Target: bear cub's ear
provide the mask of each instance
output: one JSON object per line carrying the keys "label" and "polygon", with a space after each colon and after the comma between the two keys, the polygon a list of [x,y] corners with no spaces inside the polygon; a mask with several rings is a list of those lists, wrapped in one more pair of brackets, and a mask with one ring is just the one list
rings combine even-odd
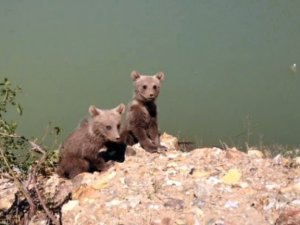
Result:
{"label": "bear cub's ear", "polygon": [[101,114],[101,110],[96,107],[97,106],[91,105],[89,108],[89,112],[92,117],[96,116]]}
{"label": "bear cub's ear", "polygon": [[155,75],[153,76],[156,77],[161,83],[164,79],[164,73],[163,72],[159,72]]}
{"label": "bear cub's ear", "polygon": [[135,81],[140,78],[140,74],[136,71],[134,69],[131,73],[131,77],[133,81]]}
{"label": "bear cub's ear", "polygon": [[125,111],[126,106],[122,103],[115,108],[115,109],[119,114],[123,114]]}

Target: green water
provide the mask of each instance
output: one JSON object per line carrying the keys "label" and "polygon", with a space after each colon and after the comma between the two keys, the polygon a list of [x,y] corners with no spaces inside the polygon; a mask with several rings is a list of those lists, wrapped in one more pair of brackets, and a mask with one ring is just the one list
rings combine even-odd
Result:
{"label": "green water", "polygon": [[[49,121],[63,128],[63,137],[72,131],[77,125],[79,120],[87,114],[88,105],[94,104],[103,108],[111,108],[122,102],[126,103],[130,101],[133,92],[129,73],[134,69],[146,74],[153,74],[161,70],[165,72],[166,78],[158,101],[160,126],[161,130],[197,142],[201,145],[219,145],[219,139],[229,144],[240,145],[247,141],[251,145],[262,143],[266,145],[273,144],[300,146],[300,42],[300,0],[267,0],[263,1],[217,0],[153,0],[149,1],[93,0],[0,0],[0,78],[6,77],[23,87],[24,91],[20,100],[25,108],[24,114],[19,120],[19,132],[31,136],[42,136]],[[295,63],[299,67],[297,73],[290,72],[290,66]]]}

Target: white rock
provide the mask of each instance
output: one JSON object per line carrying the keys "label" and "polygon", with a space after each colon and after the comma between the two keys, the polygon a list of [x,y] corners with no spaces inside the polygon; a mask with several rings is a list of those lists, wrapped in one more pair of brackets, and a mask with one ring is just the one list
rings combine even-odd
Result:
{"label": "white rock", "polygon": [[295,159],[294,157],[294,161],[296,165],[300,165],[300,157],[296,157]]}
{"label": "white rock", "polygon": [[4,179],[0,179],[0,197],[1,195],[0,202],[0,210],[6,211],[7,210],[11,207],[15,200],[15,194],[17,193],[18,189],[14,183],[7,179],[3,178]]}
{"label": "white rock", "polygon": [[77,200],[72,200],[68,202],[69,203],[64,204],[62,208],[62,212],[65,212],[73,210],[73,209],[79,205],[79,201]]}
{"label": "white rock", "polygon": [[111,201],[106,203],[106,207],[107,205],[108,207],[120,205],[123,201],[122,200],[114,199],[112,200]]}
{"label": "white rock", "polygon": [[239,206],[239,202],[233,201],[227,201],[224,206],[226,208],[230,208],[231,209],[240,207]]}
{"label": "white rock", "polygon": [[294,199],[291,203],[291,205],[293,205],[299,207],[300,207],[300,199],[296,199],[295,201]]}
{"label": "white rock", "polygon": [[182,183],[178,181],[169,179],[167,179],[166,184],[166,185],[171,186],[173,185],[179,187],[177,186],[182,186]]}
{"label": "white rock", "polygon": [[266,187],[267,190],[273,190],[280,189],[280,185],[276,184],[267,184]]}
{"label": "white rock", "polygon": [[273,158],[273,165],[281,165],[283,162],[283,158],[281,154],[279,154]]}

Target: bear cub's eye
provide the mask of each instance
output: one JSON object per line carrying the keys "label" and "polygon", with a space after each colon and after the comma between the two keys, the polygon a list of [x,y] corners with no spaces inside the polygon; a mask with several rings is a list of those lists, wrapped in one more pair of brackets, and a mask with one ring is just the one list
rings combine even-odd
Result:
{"label": "bear cub's eye", "polygon": [[118,124],[117,127],[118,131],[120,128],[120,124]]}
{"label": "bear cub's eye", "polygon": [[147,89],[147,85],[143,85],[143,89]]}
{"label": "bear cub's eye", "polygon": [[156,84],[155,86],[154,84],[153,89],[156,90],[157,88]]}
{"label": "bear cub's eye", "polygon": [[113,128],[109,125],[107,125],[106,128],[107,130],[111,130]]}

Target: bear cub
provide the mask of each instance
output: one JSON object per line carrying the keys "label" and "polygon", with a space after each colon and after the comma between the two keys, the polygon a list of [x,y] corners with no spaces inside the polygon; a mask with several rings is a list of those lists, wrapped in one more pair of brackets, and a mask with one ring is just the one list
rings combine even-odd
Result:
{"label": "bear cub", "polygon": [[[119,132],[121,119],[121,115],[125,110],[125,104],[121,104],[112,110],[102,110],[93,106],[89,107],[90,118],[83,120],[80,125],[64,142],[60,151],[60,159],[58,165],[57,172],[61,177],[72,178],[80,173],[85,172],[101,171],[105,169],[105,163],[109,160],[114,160],[119,162],[123,162],[125,153],[126,145],[120,143],[120,134]],[[107,151],[99,151],[105,149]]]}
{"label": "bear cub", "polygon": [[155,101],[159,94],[162,81],[164,80],[164,73],[160,72],[152,76],[146,75],[141,75],[136,71],[131,71],[131,77],[134,83],[134,89],[135,93],[132,102],[129,104],[124,125],[121,132],[121,138],[123,142],[129,145],[132,145],[139,142],[142,147],[147,151],[152,153],[161,150],[165,150],[165,147],[160,145],[159,133],[158,129],[157,108]]}

